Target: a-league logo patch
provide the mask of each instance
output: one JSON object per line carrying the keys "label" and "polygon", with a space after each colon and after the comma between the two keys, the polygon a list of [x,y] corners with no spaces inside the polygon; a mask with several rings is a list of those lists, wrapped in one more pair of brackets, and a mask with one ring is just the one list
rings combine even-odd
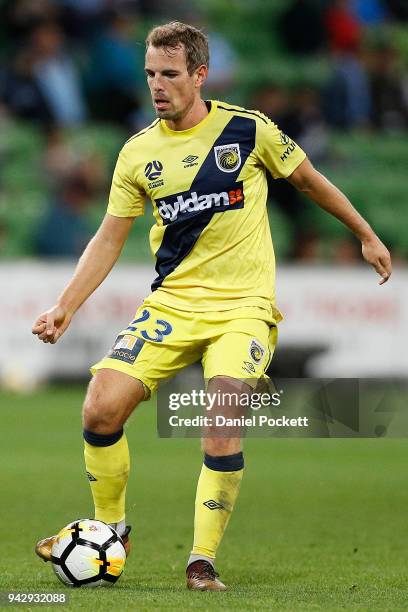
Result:
{"label": "a-league logo patch", "polygon": [[226,172],[233,172],[239,168],[241,164],[241,160],[240,149],[239,144],[228,144],[230,145],[215,146],[214,149],[215,158],[217,166],[221,171]]}
{"label": "a-league logo patch", "polygon": [[254,363],[259,364],[261,361],[265,353],[265,350],[262,346],[257,340],[253,339],[250,344],[249,351],[250,356]]}
{"label": "a-league logo patch", "polygon": [[163,164],[158,160],[154,160],[146,164],[144,172],[146,177],[151,180],[156,180],[161,174],[163,170]]}

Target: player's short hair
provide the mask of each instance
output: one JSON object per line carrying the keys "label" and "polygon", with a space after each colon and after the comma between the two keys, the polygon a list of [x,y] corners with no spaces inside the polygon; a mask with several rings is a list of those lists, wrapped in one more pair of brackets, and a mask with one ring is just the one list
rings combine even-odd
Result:
{"label": "player's short hair", "polygon": [[166,47],[172,49],[177,48],[180,44],[184,44],[186,58],[187,69],[190,75],[201,65],[209,66],[209,55],[208,38],[203,32],[193,26],[176,21],[175,21],[153,28],[149,33],[146,39],[146,49],[150,45],[157,47]]}

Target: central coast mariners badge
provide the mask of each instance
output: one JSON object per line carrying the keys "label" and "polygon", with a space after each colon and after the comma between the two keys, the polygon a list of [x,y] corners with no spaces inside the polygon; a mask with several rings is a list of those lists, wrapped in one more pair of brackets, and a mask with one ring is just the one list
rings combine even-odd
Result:
{"label": "central coast mariners badge", "polygon": [[265,353],[265,350],[262,346],[257,340],[253,339],[250,344],[249,351],[250,356],[255,364],[259,364],[261,361]]}
{"label": "central coast mariners badge", "polygon": [[240,149],[239,144],[228,144],[230,145],[215,146],[214,151],[217,167],[224,172],[232,172],[236,170],[240,167],[241,163]]}

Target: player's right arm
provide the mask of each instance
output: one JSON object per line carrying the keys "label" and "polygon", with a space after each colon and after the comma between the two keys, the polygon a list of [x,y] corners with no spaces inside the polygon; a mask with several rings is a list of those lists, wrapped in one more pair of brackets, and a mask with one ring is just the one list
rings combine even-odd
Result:
{"label": "player's right arm", "polygon": [[80,259],[72,278],[59,297],[55,305],[49,310],[38,317],[32,329],[32,333],[45,343],[55,343],[65,331],[69,325],[73,316],[78,309],[104,280],[117,260],[125,243],[135,217],[118,217],[107,213],[95,236],[91,239]]}
{"label": "player's right arm", "polygon": [[66,330],[74,314],[86,300],[104,280],[117,260],[125,243],[134,219],[144,213],[145,199],[145,193],[138,183],[135,173],[135,160],[137,156],[137,151],[125,145],[121,151],[114,171],[107,213],[96,234],[89,243],[79,261],[74,275],[52,308],[39,316],[31,330],[44,342],[54,344]]}

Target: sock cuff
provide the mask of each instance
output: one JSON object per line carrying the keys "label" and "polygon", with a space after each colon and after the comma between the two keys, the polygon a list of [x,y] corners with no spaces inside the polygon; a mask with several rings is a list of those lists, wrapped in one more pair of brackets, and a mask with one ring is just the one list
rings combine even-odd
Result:
{"label": "sock cuff", "polygon": [[236,471],[240,470],[244,468],[244,462],[243,452],[238,453],[226,456],[212,456],[205,453],[204,458],[204,465],[211,470],[225,472]]}
{"label": "sock cuff", "polygon": [[120,430],[114,433],[110,434],[101,434],[95,433],[85,429],[83,431],[83,436],[86,442],[92,446],[101,447],[105,447],[110,446],[114,444],[120,440],[123,434],[123,427]]}

